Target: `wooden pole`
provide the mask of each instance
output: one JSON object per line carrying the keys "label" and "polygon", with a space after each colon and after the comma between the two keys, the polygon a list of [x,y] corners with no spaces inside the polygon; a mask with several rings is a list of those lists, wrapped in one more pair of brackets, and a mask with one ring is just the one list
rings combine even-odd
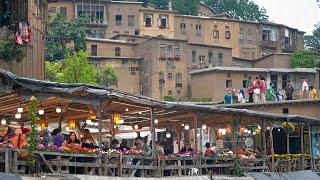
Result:
{"label": "wooden pole", "polygon": [[[304,143],[303,130],[304,124],[302,123],[300,123],[300,142],[301,154],[304,154]],[[302,170],[306,169],[304,168],[305,164],[304,161],[305,163],[304,158],[304,156],[302,156]]]}
{"label": "wooden pole", "polygon": [[194,133],[195,131],[194,140],[195,148],[195,152],[198,153],[198,136],[197,138],[198,130],[197,118],[195,115],[194,120]]}
{"label": "wooden pole", "polygon": [[270,136],[271,149],[272,161],[271,167],[271,171],[274,172],[275,166],[274,152],[273,137],[273,132],[272,134],[273,128],[273,122],[270,123],[270,128],[269,132]]}
{"label": "wooden pole", "polygon": [[[288,132],[286,132],[286,140],[287,150],[287,154],[290,154],[290,133]],[[289,123],[288,120],[287,123]]]}
{"label": "wooden pole", "polygon": [[[236,141],[235,134],[237,126],[236,128],[234,124],[235,123],[231,123],[232,133],[232,150],[235,154],[237,149],[236,146]],[[232,121],[234,121],[234,117],[233,115]]]}
{"label": "wooden pole", "polygon": [[311,170],[314,170],[314,166],[313,161],[314,161],[313,156],[313,152],[312,137],[311,126],[309,123],[308,125],[309,138],[310,146],[311,160]]}
{"label": "wooden pole", "polygon": [[154,108],[150,108],[150,110],[151,114],[150,112],[151,118],[150,116],[151,122],[151,131],[152,147],[153,152],[152,155],[155,160],[156,155],[157,156],[156,144],[156,140],[155,136],[156,136],[155,132],[156,134],[155,129],[155,122],[154,124],[155,117]]}
{"label": "wooden pole", "polygon": [[262,123],[262,125],[261,132],[263,141],[262,144],[263,142],[263,147],[265,158],[267,158],[267,149],[266,142],[267,144],[266,139],[266,134],[265,136],[266,130],[266,124],[264,120]]}

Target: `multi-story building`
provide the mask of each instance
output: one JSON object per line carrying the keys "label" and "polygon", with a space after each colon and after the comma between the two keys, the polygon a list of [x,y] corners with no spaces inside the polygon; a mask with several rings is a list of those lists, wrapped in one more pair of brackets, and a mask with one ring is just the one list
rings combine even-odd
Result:
{"label": "multi-story building", "polygon": [[142,2],[128,1],[117,1],[97,0],[88,2],[66,0],[62,2],[50,3],[50,9],[57,9],[53,11],[67,15],[69,19],[75,18],[83,13],[92,14],[93,20],[88,25],[87,49],[91,54],[90,58],[93,63],[102,68],[109,63],[119,72],[120,80],[118,84],[119,89],[160,99],[169,94],[180,99],[191,98],[191,77],[187,74],[192,71],[219,66],[231,66],[254,67],[258,64],[268,63],[277,61],[275,57],[288,60],[291,56],[284,56],[280,58],[280,54],[290,53],[297,49],[303,48],[303,32],[280,24],[251,22],[234,19],[227,15],[216,15],[212,9],[204,4],[199,5],[199,16],[182,15],[172,10],[160,10],[150,5],[145,7]]}
{"label": "multi-story building", "polygon": [[0,7],[0,10],[4,10],[9,11],[10,17],[8,18],[6,23],[2,24],[0,22],[0,39],[6,41],[15,41],[17,45],[23,52],[23,58],[20,60],[14,59],[6,61],[0,58],[0,68],[10,71],[21,76],[38,79],[44,79],[44,51],[45,47],[46,31],[45,24],[47,17],[47,2],[44,0],[33,1],[27,0],[12,0],[8,2],[8,7]]}

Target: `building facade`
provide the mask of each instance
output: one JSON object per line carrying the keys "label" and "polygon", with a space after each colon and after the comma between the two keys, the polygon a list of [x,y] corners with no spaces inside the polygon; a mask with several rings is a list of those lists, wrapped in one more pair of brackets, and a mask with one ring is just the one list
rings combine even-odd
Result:
{"label": "building facade", "polygon": [[[25,77],[39,79],[44,79],[45,73],[44,63],[45,61],[44,56],[46,33],[45,23],[47,18],[47,2],[44,0],[35,1],[23,0],[13,0],[8,2],[11,8],[9,11],[11,15],[8,20],[8,24],[0,24],[0,39],[6,41],[15,41],[15,43],[23,52],[23,57],[20,61],[15,59],[6,61],[0,58],[0,68],[10,71],[18,75]],[[24,38],[21,31],[24,31],[25,36]],[[17,39],[22,39],[21,42]],[[3,10],[1,6],[0,8],[2,10]]]}

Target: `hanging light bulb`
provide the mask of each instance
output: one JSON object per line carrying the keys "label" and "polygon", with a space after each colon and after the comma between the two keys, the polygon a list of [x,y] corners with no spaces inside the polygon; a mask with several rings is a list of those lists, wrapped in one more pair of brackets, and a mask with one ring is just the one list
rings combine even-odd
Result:
{"label": "hanging light bulb", "polygon": [[1,121],[1,124],[4,125],[7,123],[5,118],[4,117]]}
{"label": "hanging light bulb", "polygon": [[87,125],[91,125],[92,121],[91,123],[91,119],[87,119],[86,122]]}
{"label": "hanging light bulb", "polygon": [[56,113],[61,113],[62,111],[62,110],[60,106],[57,106],[56,109]]}
{"label": "hanging light bulb", "polygon": [[43,130],[41,128],[41,126],[37,126],[38,131],[39,131]]}
{"label": "hanging light bulb", "polygon": [[42,108],[40,108],[38,112],[40,116],[41,115],[44,115],[44,109]]}
{"label": "hanging light bulb", "polygon": [[261,128],[261,126],[259,124],[258,127],[259,131]]}
{"label": "hanging light bulb", "polygon": [[154,122],[156,124],[158,124],[159,120],[157,119],[155,119]]}
{"label": "hanging light bulb", "polygon": [[140,116],[142,113],[140,110],[139,112]]}
{"label": "hanging light bulb", "polygon": [[184,128],[185,130],[189,130],[190,129],[189,124],[185,124]]}
{"label": "hanging light bulb", "polygon": [[134,129],[137,130],[139,128],[137,124],[135,126],[134,124]]}
{"label": "hanging light bulb", "polygon": [[248,129],[244,129],[244,133],[248,133]]}
{"label": "hanging light bulb", "polygon": [[252,131],[254,132],[251,134],[256,135],[256,131]]}
{"label": "hanging light bulb", "polygon": [[70,128],[68,127],[66,127],[66,131],[70,131]]}
{"label": "hanging light bulb", "polygon": [[203,130],[207,129],[207,128],[206,124],[203,124],[202,127]]}
{"label": "hanging light bulb", "polygon": [[281,131],[279,127],[278,130],[279,133]]}
{"label": "hanging light bulb", "polygon": [[251,134],[251,130],[248,130],[248,134]]}
{"label": "hanging light bulb", "polygon": [[166,138],[169,138],[167,139],[171,138],[171,136],[170,132],[167,132],[166,134]]}
{"label": "hanging light bulb", "polygon": [[182,124],[181,124],[183,128],[185,126],[183,122]]}
{"label": "hanging light bulb", "polygon": [[222,129],[222,130],[221,134],[224,135],[226,135],[226,129]]}
{"label": "hanging light bulb", "polygon": [[125,111],[128,112],[129,110],[130,109],[126,108]]}
{"label": "hanging light bulb", "polygon": [[267,130],[270,130],[270,127],[268,125]]}
{"label": "hanging light bulb", "polygon": [[23,113],[23,109],[24,110],[22,106],[20,105],[17,109],[18,113]]}
{"label": "hanging light bulb", "polygon": [[16,113],[15,116],[16,119],[21,119],[21,114],[20,113]]}

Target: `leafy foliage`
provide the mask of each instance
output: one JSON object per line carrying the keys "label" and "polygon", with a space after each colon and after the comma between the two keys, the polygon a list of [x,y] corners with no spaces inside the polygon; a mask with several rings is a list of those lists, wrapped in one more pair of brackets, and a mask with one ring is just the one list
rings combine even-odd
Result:
{"label": "leafy foliage", "polygon": [[91,64],[89,63],[88,58],[88,53],[85,51],[81,51],[66,55],[62,70],[61,71],[61,75],[59,78],[59,82],[70,83],[81,83],[96,84],[97,82],[98,72],[96,68]]}
{"label": "leafy foliage", "polygon": [[187,15],[198,15],[198,8],[200,1],[201,0],[174,0],[172,5],[174,10],[178,11],[179,13]]}
{"label": "leafy foliage", "polygon": [[233,159],[234,165],[232,171],[231,169],[231,174],[234,176],[240,177],[238,176],[243,176],[243,170],[241,169],[241,165],[240,158],[236,157],[234,158]]}
{"label": "leafy foliage", "polygon": [[57,82],[59,81],[59,76],[61,79],[62,62],[58,62],[52,61],[54,62],[46,61],[45,64],[46,79],[50,81]]}
{"label": "leafy foliage", "polygon": [[168,9],[168,4],[169,6],[168,0],[151,0],[150,2],[155,5],[157,9]]}
{"label": "leafy foliage", "polygon": [[99,76],[99,84],[103,86],[107,86],[107,87],[111,85],[116,85],[118,83],[119,79],[118,74],[113,68],[111,64],[107,64],[105,68],[104,68]]}
{"label": "leafy foliage", "polygon": [[[56,18],[49,24],[49,28],[47,36],[46,49],[45,54],[46,56],[46,60],[52,61],[53,60],[59,60],[64,58],[67,53],[76,51],[86,50],[86,45],[85,40],[86,34],[85,32],[86,28],[85,24],[89,18],[84,15],[72,20],[72,21],[68,22],[67,17],[63,15],[58,14]],[[74,43],[74,49],[67,48],[67,43],[72,42]]]}
{"label": "leafy foliage", "polygon": [[37,136],[38,138],[37,123],[36,121],[37,117],[37,108],[38,102],[37,98],[33,97],[32,97],[30,102],[29,105],[29,111],[28,118],[31,122],[31,130],[28,136],[28,145],[29,143],[28,150],[28,155],[29,153],[28,160],[28,164],[32,166],[34,166],[36,162],[36,160],[33,153],[36,149],[37,151]]}
{"label": "leafy foliage", "polygon": [[10,18],[12,13],[11,12],[9,6],[9,2],[4,0],[0,0],[0,28],[3,25],[8,25],[9,23]]}
{"label": "leafy foliage", "polygon": [[316,64],[316,59],[315,55],[311,52],[306,50],[296,50],[291,56],[291,64],[293,68],[314,68]]}
{"label": "leafy foliage", "polygon": [[164,96],[163,100],[166,101],[171,102],[175,102],[176,100],[176,98],[174,96],[170,95],[166,96]]}
{"label": "leafy foliage", "polygon": [[204,4],[205,3],[209,6],[214,9],[217,14],[226,13],[234,18],[241,19],[239,20],[244,20],[260,22],[264,22],[268,20],[268,16],[266,10],[263,8],[261,8],[255,3],[251,0],[204,0]]}
{"label": "leafy foliage", "polygon": [[320,51],[320,23],[319,23],[315,25],[315,28],[312,35],[308,35],[304,37],[305,41],[304,39],[305,45],[306,47],[310,47],[312,48],[319,49]]}
{"label": "leafy foliage", "polygon": [[6,61],[13,60],[21,60],[24,56],[25,55],[23,51],[20,46],[16,45],[16,43],[12,40],[0,40],[0,59],[2,59]]}

